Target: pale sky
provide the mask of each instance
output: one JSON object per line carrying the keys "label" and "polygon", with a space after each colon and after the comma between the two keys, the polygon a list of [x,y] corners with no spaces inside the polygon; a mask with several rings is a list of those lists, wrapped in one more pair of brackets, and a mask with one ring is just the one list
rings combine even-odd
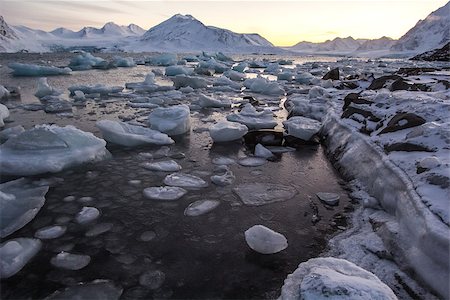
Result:
{"label": "pale sky", "polygon": [[445,5],[448,0],[393,0],[389,1],[369,0],[356,0],[350,1],[328,0],[305,1],[301,0],[280,1],[254,0],[233,1],[229,0],[177,1],[169,0],[161,1],[127,0],[85,0],[77,1],[45,0],[0,0],[0,13],[10,25],[24,25],[35,29],[52,30],[58,27],[65,27],[76,31],[85,26],[102,27],[107,21],[112,21],[120,25],[137,24],[146,30],[177,13],[190,14],[205,24],[228,29],[240,33],[258,33],[277,46],[289,46],[301,41],[319,42],[337,37],[374,38],[385,36],[399,38],[417,23],[418,19],[423,19],[431,12]]}

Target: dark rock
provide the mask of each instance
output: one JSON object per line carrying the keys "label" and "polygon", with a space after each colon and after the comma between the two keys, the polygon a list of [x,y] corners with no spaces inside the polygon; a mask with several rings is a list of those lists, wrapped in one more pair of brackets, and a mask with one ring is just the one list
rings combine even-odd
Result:
{"label": "dark rock", "polygon": [[339,72],[339,68],[336,68],[329,71],[329,72],[324,75],[322,79],[325,80],[331,79],[332,80],[339,80],[340,75]]}
{"label": "dark rock", "polygon": [[281,131],[267,129],[264,129],[260,130],[256,130],[248,132],[244,137],[245,144],[254,147],[257,143],[261,144],[265,146],[282,146],[283,142],[283,132]]}
{"label": "dark rock", "polygon": [[372,90],[376,90],[386,87],[386,83],[389,81],[394,81],[400,79],[402,79],[402,77],[398,75],[388,75],[386,76],[382,76],[378,78],[375,78],[367,89]]}
{"label": "dark rock", "polygon": [[341,118],[348,118],[352,116],[354,114],[359,114],[363,116],[365,118],[371,121],[375,122],[379,122],[381,119],[375,116],[372,112],[358,108],[351,106],[350,106],[342,113]]}
{"label": "dark rock", "polygon": [[384,148],[385,152],[389,153],[395,151],[415,152],[416,151],[431,152],[435,152],[434,151],[424,146],[411,143],[407,142],[400,142],[398,143],[394,143],[389,145],[385,145]]}
{"label": "dark rock", "polygon": [[395,73],[400,74],[401,74],[409,76],[414,75],[419,75],[423,73],[430,72],[432,72],[440,70],[440,69],[435,68],[419,67],[404,67],[406,68],[401,68]]}
{"label": "dark rock", "polygon": [[450,186],[450,180],[448,177],[441,175],[433,174],[428,177],[427,178],[427,182],[433,185],[436,185],[442,188],[443,189],[449,188]]}
{"label": "dark rock", "polygon": [[295,148],[299,148],[303,146],[307,146],[316,145],[320,144],[320,139],[317,135],[313,135],[310,140],[304,140],[293,136],[287,135],[284,138],[284,146],[292,147]]}
{"label": "dark rock", "polygon": [[248,100],[250,104],[254,106],[258,106],[262,104],[256,99],[252,96],[244,96],[243,98],[244,100]]}
{"label": "dark rock", "polygon": [[411,60],[415,60],[434,61],[442,61],[449,62],[450,60],[450,42],[445,45],[442,48],[433,50],[414,56]]}
{"label": "dark rock", "polygon": [[402,78],[395,80],[391,85],[389,89],[390,89],[390,91],[404,90],[409,91],[427,91],[429,90],[427,86],[423,84],[415,84],[417,83],[411,84],[408,83]]}
{"label": "dark rock", "polygon": [[[392,117],[391,119],[388,123],[387,126],[378,134],[385,134],[383,133],[393,132],[421,125],[427,122],[426,121],[425,119],[413,113],[399,113]],[[402,125],[398,124],[403,120],[407,122],[407,123]]]}
{"label": "dark rock", "polygon": [[343,110],[345,110],[351,103],[358,104],[372,104],[373,102],[362,98],[360,97],[360,93],[349,93],[344,99],[344,103]]}
{"label": "dark rock", "polygon": [[446,80],[438,80],[438,83],[442,83],[445,87],[447,89],[449,89],[450,87],[450,82]]}

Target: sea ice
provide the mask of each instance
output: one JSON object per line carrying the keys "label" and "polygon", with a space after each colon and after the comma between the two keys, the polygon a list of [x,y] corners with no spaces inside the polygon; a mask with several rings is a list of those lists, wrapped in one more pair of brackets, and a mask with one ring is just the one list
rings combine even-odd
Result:
{"label": "sea ice", "polygon": [[154,200],[161,200],[170,201],[177,200],[184,196],[187,192],[185,189],[178,187],[167,186],[164,186],[160,187],[151,187],[144,189],[143,193],[146,198]]}
{"label": "sea ice", "polygon": [[235,81],[242,81],[246,79],[246,75],[241,72],[236,71],[232,70],[230,70],[223,73],[225,74],[222,74],[230,79],[230,80]]}
{"label": "sea ice", "polygon": [[62,92],[55,89],[48,84],[47,79],[48,78],[43,77],[38,79],[38,83],[37,90],[35,94],[36,97],[41,98],[51,95],[56,96],[62,94]]}
{"label": "sea ice", "polygon": [[176,65],[178,60],[176,54],[170,53],[162,53],[164,54],[159,54],[159,55],[147,58],[146,61],[147,62],[152,65],[159,66],[167,66]]}
{"label": "sea ice", "polygon": [[13,70],[13,76],[42,76],[63,75],[67,75],[72,73],[72,69],[68,68],[60,68],[52,66],[42,66],[30,64],[16,63],[12,63],[7,66]]}
{"label": "sea ice", "polygon": [[6,241],[0,245],[0,278],[8,278],[14,275],[22,269],[28,262],[40,249],[42,245],[41,241],[36,239],[26,238],[17,238],[10,240]]}
{"label": "sea ice", "polygon": [[133,58],[131,57],[125,57],[115,56],[112,63],[115,67],[135,67],[136,65]]}
{"label": "sea ice", "polygon": [[208,84],[208,81],[200,77],[183,75],[177,75],[174,77],[170,77],[173,82],[176,89],[178,89],[184,87],[190,87],[194,89],[205,88],[207,88]]}
{"label": "sea ice", "polygon": [[284,185],[267,183],[244,183],[236,186],[233,190],[240,198],[243,203],[250,206],[258,206],[278,202],[284,201],[288,200],[292,198],[297,194],[297,190],[293,187]]}
{"label": "sea ice", "polygon": [[[10,127],[1,131],[0,132],[0,142],[3,142],[9,139],[10,138],[18,135],[25,131],[24,127],[20,125],[16,125],[18,126]],[[0,126],[1,124],[1,116],[0,118]]]}
{"label": "sea ice", "polygon": [[89,264],[91,260],[91,256],[85,255],[73,254],[66,252],[62,251],[64,252],[61,252],[55,256],[50,260],[51,264],[59,268],[61,268],[71,270],[79,270],[85,267]]}
{"label": "sea ice", "polygon": [[98,67],[102,67],[108,64],[105,60],[99,57],[96,57],[89,53],[83,51],[82,53],[72,58],[69,64],[69,67],[74,70],[87,70]]}
{"label": "sea ice", "polygon": [[103,138],[108,142],[124,146],[131,147],[148,144],[163,145],[169,145],[175,143],[167,134],[151,129],[140,126],[133,125],[122,122],[107,120],[101,120],[96,122],[96,127],[98,127],[102,133]]}
{"label": "sea ice", "polygon": [[98,218],[100,214],[99,210],[97,208],[93,207],[85,207],[87,206],[83,207],[81,211],[76,215],[75,220],[80,224],[85,224],[90,222]]}
{"label": "sea ice", "polygon": [[224,157],[220,156],[222,157],[217,157],[212,160],[212,163],[216,165],[228,165],[235,164],[236,162],[236,160],[228,157]]}
{"label": "sea ice", "polygon": [[236,122],[220,121],[210,127],[209,131],[210,135],[214,142],[226,142],[235,140],[240,139],[248,132],[248,128],[244,125]]}
{"label": "sea ice", "polygon": [[165,133],[171,136],[176,135],[184,134],[190,130],[190,110],[188,106],[183,104],[184,105],[178,105],[165,108],[156,108],[148,117],[148,122],[151,128]]}
{"label": "sea ice", "polygon": [[282,288],[280,299],[284,300],[299,299],[311,300],[322,299],[356,299],[377,299],[396,300],[397,298],[391,289],[373,274],[346,260],[330,257],[312,258],[306,262],[301,263],[295,271],[287,277]]}
{"label": "sea ice", "polygon": [[165,160],[167,161],[163,161],[148,163],[143,163],[142,166],[147,169],[154,171],[171,172],[173,172],[181,170],[182,168],[178,163],[173,160]]}
{"label": "sea ice", "polygon": [[255,147],[255,150],[254,155],[258,157],[267,158],[273,157],[274,156],[272,152],[268,149],[262,145],[261,144],[257,144]]}
{"label": "sea ice", "polygon": [[165,71],[165,75],[167,76],[186,75],[192,75],[194,71],[192,68],[183,67],[183,66],[176,65],[174,66],[170,66],[166,67]]}
{"label": "sea ice", "polygon": [[82,131],[72,126],[61,127],[54,125],[42,125],[35,127],[7,140],[5,143],[0,146],[0,166],[3,174],[8,175],[34,175],[49,172],[58,172],[66,168],[88,162],[101,160],[110,157],[110,153],[105,149],[106,142],[96,137],[91,133]]}
{"label": "sea ice", "polygon": [[249,247],[255,251],[264,254],[272,254],[277,253],[287,248],[288,246],[287,240],[284,235],[274,231],[273,230],[262,225],[256,225],[245,231],[245,239]]}
{"label": "sea ice", "polygon": [[243,166],[248,167],[252,167],[261,166],[267,163],[267,161],[265,158],[259,157],[246,157],[238,160],[238,163]]}
{"label": "sea ice", "polygon": [[227,116],[227,120],[233,122],[237,122],[246,125],[250,129],[270,129],[276,127],[277,123],[273,117],[273,112],[268,109],[265,109],[261,111],[257,111],[251,104],[247,103],[242,109],[240,113],[231,114]]}
{"label": "sea ice", "polygon": [[52,239],[57,238],[61,236],[65,233],[67,228],[64,226],[57,225],[53,226],[48,226],[40,229],[35,233],[35,237],[39,239]]}
{"label": "sea ice", "polygon": [[49,188],[48,186],[41,186],[37,187],[29,183],[29,181],[24,178],[19,179],[0,184],[0,221],[1,228],[0,233],[0,237],[4,238],[21,228],[33,219],[45,203],[45,196]]}
{"label": "sea ice", "polygon": [[9,110],[5,105],[1,104],[0,105],[0,127],[3,127],[4,125],[4,120],[8,118],[10,114]]}
{"label": "sea ice", "polygon": [[244,86],[248,89],[253,92],[258,93],[269,95],[284,95],[285,92],[277,82],[269,81],[269,80],[262,77],[258,77],[256,78],[250,78],[245,80],[244,82]]}
{"label": "sea ice", "polygon": [[338,205],[340,197],[338,194],[332,193],[322,192],[318,192],[320,193],[316,193],[317,197],[323,202],[329,205],[335,206]]}
{"label": "sea ice", "polygon": [[248,63],[246,62],[241,62],[236,65],[232,67],[232,70],[242,73],[248,68]]}
{"label": "sea ice", "polygon": [[321,123],[313,119],[308,118],[299,116],[290,117],[287,121],[283,121],[283,124],[288,134],[306,141],[310,140],[312,136],[320,131],[321,127]]}
{"label": "sea ice", "polygon": [[228,87],[237,92],[238,92],[241,90],[242,86],[241,84],[231,80],[227,77],[223,76],[219,76],[221,77],[218,77],[214,80],[213,85],[215,87]]}
{"label": "sea ice", "polygon": [[215,184],[221,186],[231,185],[234,182],[235,178],[235,177],[232,171],[225,165],[221,166],[218,166],[219,171],[220,171],[224,173],[220,175],[214,175],[210,177],[211,181]]}
{"label": "sea ice", "polygon": [[165,275],[162,271],[158,270],[151,270],[153,271],[148,271],[140,275],[139,279],[139,283],[143,286],[144,286],[151,290],[155,290],[161,287],[163,284],[165,280]]}
{"label": "sea ice", "polygon": [[190,174],[180,173],[172,173],[174,174],[167,175],[164,180],[165,185],[174,186],[185,188],[200,188],[207,187],[208,185],[209,184],[199,177]]}
{"label": "sea ice", "polygon": [[105,280],[96,280],[89,283],[80,283],[76,285],[65,288],[65,290],[57,291],[44,299],[51,300],[78,300],[82,299],[103,300],[118,300],[122,293],[123,289],[119,287],[115,286],[113,282]]}
{"label": "sea ice", "polygon": [[301,84],[309,85],[311,82],[311,80],[315,78],[313,75],[308,72],[301,72],[296,75],[294,80],[298,83]]}
{"label": "sea ice", "polygon": [[185,209],[184,214],[186,216],[199,216],[207,213],[211,211],[217,207],[219,204],[220,206],[220,201],[216,200],[199,200],[194,202],[193,202]]}
{"label": "sea ice", "polygon": [[68,88],[71,96],[75,95],[75,91],[81,91],[85,94],[99,94],[105,96],[109,94],[112,94],[122,92],[124,88],[121,86],[108,86],[101,84],[98,84],[94,85],[77,85],[71,86]]}
{"label": "sea ice", "polygon": [[227,108],[231,107],[231,101],[228,99],[220,100],[222,99],[215,99],[207,96],[203,94],[200,94],[199,97],[198,103],[201,107],[206,108],[210,107],[215,108]]}

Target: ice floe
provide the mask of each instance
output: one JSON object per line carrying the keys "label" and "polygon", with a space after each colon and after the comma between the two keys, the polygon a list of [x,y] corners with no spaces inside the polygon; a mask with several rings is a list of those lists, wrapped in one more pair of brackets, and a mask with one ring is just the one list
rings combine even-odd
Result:
{"label": "ice floe", "polygon": [[184,215],[193,217],[195,216],[199,216],[207,213],[211,211],[217,207],[219,204],[220,206],[220,201],[216,200],[199,200],[194,202],[193,202],[185,209],[184,214]]}
{"label": "ice floe", "polygon": [[251,206],[258,206],[278,202],[285,201],[293,198],[297,194],[297,190],[293,187],[284,185],[268,183],[257,183],[245,183],[237,185],[233,190],[239,197],[244,204]]}
{"label": "ice floe", "polygon": [[344,259],[327,257],[321,258],[314,258],[300,264],[298,268],[291,274],[286,279],[282,288],[280,299],[286,300],[291,299],[385,299],[395,300],[397,298],[391,289],[373,274]]}
{"label": "ice floe", "polygon": [[253,92],[258,93],[269,95],[284,95],[285,91],[283,89],[277,82],[269,81],[269,80],[262,77],[259,77],[255,78],[250,78],[245,80],[244,82],[244,86],[248,89]]}
{"label": "ice floe", "polygon": [[58,172],[66,168],[87,162],[98,161],[110,157],[110,153],[105,148],[106,142],[96,137],[91,133],[82,131],[72,126],[61,127],[54,125],[43,125],[35,127],[9,139],[0,146],[0,156],[2,157],[0,164],[3,174],[8,175],[32,175],[49,172]]}
{"label": "ice floe", "polygon": [[186,75],[192,75],[194,71],[194,69],[185,67],[184,66],[180,66],[176,65],[178,66],[170,66],[166,67],[165,71],[165,75],[167,76]]}
{"label": "ice floe", "polygon": [[159,132],[159,131],[147,128],[141,126],[137,126],[121,122],[106,120],[101,120],[96,122],[96,126],[101,130],[103,138],[108,142],[124,146],[131,147],[143,145],[147,144],[162,145],[169,145],[175,143],[167,134]]}
{"label": "ice floe", "polygon": [[161,187],[151,187],[144,189],[143,193],[146,198],[154,200],[172,201],[177,200],[184,196],[187,192],[186,190],[180,187],[172,186],[163,186]]}
{"label": "ice floe", "polygon": [[208,81],[200,77],[194,76],[181,75],[177,75],[173,77],[170,78],[173,82],[176,89],[182,88],[185,87],[190,87],[194,89],[207,88],[208,84]]}
{"label": "ice floe", "polygon": [[90,207],[84,206],[81,211],[76,215],[75,220],[80,224],[85,224],[91,222],[99,217],[100,213],[100,212],[97,208],[93,207]]}
{"label": "ice floe", "polygon": [[[3,142],[7,140],[12,137],[16,136],[25,131],[24,127],[20,125],[18,125],[16,126],[7,128],[0,131],[0,142]],[[0,118],[0,128],[1,126],[1,116]]]}
{"label": "ice floe", "polygon": [[287,248],[288,244],[287,240],[285,236],[273,230],[262,225],[255,225],[245,231],[245,239],[249,247],[255,251],[262,254],[272,254],[277,253]]}
{"label": "ice floe", "polygon": [[124,88],[121,86],[108,86],[101,84],[98,84],[94,85],[77,85],[71,86],[68,88],[72,96],[75,95],[75,91],[81,91],[85,94],[99,94],[105,96],[109,94],[112,94],[122,92]]}
{"label": "ice floe", "polygon": [[24,178],[0,184],[0,214],[1,226],[0,237],[2,238],[6,237],[24,226],[34,218],[44,204],[45,202],[45,196],[49,188],[48,186],[38,186],[32,185],[29,181]]}
{"label": "ice floe", "polygon": [[316,196],[323,202],[329,205],[333,206],[338,205],[340,197],[338,194],[334,193],[322,192],[318,192],[320,193],[316,193]]}
{"label": "ice floe", "polygon": [[105,60],[99,57],[94,57],[91,53],[85,52],[84,51],[74,57],[70,60],[69,67],[73,70],[88,70],[94,68],[107,68],[108,64]]}
{"label": "ice floe", "polygon": [[248,167],[252,167],[261,166],[267,163],[267,161],[265,158],[259,157],[254,157],[248,156],[250,157],[245,157],[238,160],[238,163],[243,166]]}
{"label": "ice floe", "polygon": [[217,167],[217,172],[219,172],[222,174],[218,175],[214,175],[209,178],[212,180],[210,181],[219,186],[223,186],[230,185],[234,182],[235,178],[235,176],[228,166],[224,165],[222,165]]}
{"label": "ice floe", "polygon": [[142,166],[147,169],[154,171],[171,172],[173,172],[181,170],[182,168],[176,161],[172,160],[167,160],[165,161],[154,162],[148,163],[143,163]]}
{"label": "ice floe", "polygon": [[299,116],[295,116],[290,118],[286,121],[282,122],[288,134],[306,141],[310,140],[312,136],[320,131],[321,127],[321,123],[316,120],[304,117]]}
{"label": "ice floe", "polygon": [[67,75],[72,73],[72,69],[67,67],[66,68],[62,68],[51,66],[43,66],[30,64],[16,63],[11,63],[7,66],[13,70],[13,76],[42,76],[63,75]]}
{"label": "ice floe", "polygon": [[274,128],[277,124],[273,116],[273,112],[268,109],[264,109],[258,112],[255,107],[250,104],[246,104],[239,113],[231,114],[227,116],[227,120],[233,122],[237,122],[246,125],[250,129],[261,129],[265,128],[267,129]]}
{"label": "ice floe", "polygon": [[70,270],[79,270],[85,267],[90,263],[91,259],[91,257],[87,255],[74,254],[66,252],[60,252],[50,260],[51,264],[55,266],[56,267],[65,269]]}
{"label": "ice floe", "polygon": [[210,135],[214,142],[226,142],[235,140],[240,139],[248,132],[247,126],[236,122],[231,122],[223,120],[225,121],[220,121],[210,127],[209,130]]}
{"label": "ice floe", "polygon": [[28,262],[33,256],[35,256],[40,249],[42,245],[41,241],[37,239],[25,238],[17,238],[10,240],[6,241],[0,245],[0,278],[8,278],[14,275],[22,269]]}
{"label": "ice floe", "polygon": [[156,108],[148,117],[148,122],[151,128],[167,134],[171,136],[178,135],[186,133],[190,130],[190,110],[188,106],[183,104],[184,105],[178,105],[165,108]]}
{"label": "ice floe", "polygon": [[43,77],[38,79],[38,83],[37,90],[35,94],[36,97],[41,98],[51,95],[56,96],[62,94],[62,91],[59,91],[50,86],[47,81],[47,78]]}
{"label": "ice floe", "polygon": [[146,61],[147,62],[152,65],[159,66],[167,66],[176,65],[178,60],[177,57],[177,55],[172,53],[163,53],[158,55],[150,57],[147,58]]}
{"label": "ice floe", "polygon": [[8,118],[10,115],[9,109],[4,105],[2,104],[0,104],[0,127],[2,127],[6,124],[4,124],[4,120]]}
{"label": "ice floe", "polygon": [[64,235],[67,229],[65,226],[55,225],[53,226],[48,226],[40,229],[35,233],[35,237],[39,239],[54,239]]}
{"label": "ice floe", "polygon": [[203,188],[208,186],[208,183],[201,178],[190,174],[177,172],[179,173],[174,173],[166,176],[164,180],[165,185],[180,187],[185,188]]}
{"label": "ice floe", "polygon": [[206,108],[227,108],[231,107],[231,101],[228,99],[215,99],[202,94],[199,95],[198,103],[201,107]]}

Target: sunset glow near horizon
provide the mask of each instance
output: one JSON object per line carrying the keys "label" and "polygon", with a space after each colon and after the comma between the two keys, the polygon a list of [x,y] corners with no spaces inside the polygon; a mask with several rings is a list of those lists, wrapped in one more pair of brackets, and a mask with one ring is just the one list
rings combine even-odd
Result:
{"label": "sunset glow near horizon", "polygon": [[120,25],[136,24],[147,30],[176,14],[190,14],[206,25],[228,29],[240,33],[258,33],[277,46],[290,46],[302,41],[320,42],[337,37],[369,38],[373,39],[387,36],[395,39],[399,38],[415,25],[419,19],[423,19],[429,14],[446,4],[448,0],[404,0],[382,1],[371,0],[347,1],[329,0],[307,1],[270,1],[260,0],[226,1],[209,0],[199,1],[121,1],[111,0],[89,1],[61,1],[57,0],[47,1],[2,0],[0,11],[8,24],[25,26],[50,31],[60,26],[77,31],[86,26],[100,27],[110,21]]}

